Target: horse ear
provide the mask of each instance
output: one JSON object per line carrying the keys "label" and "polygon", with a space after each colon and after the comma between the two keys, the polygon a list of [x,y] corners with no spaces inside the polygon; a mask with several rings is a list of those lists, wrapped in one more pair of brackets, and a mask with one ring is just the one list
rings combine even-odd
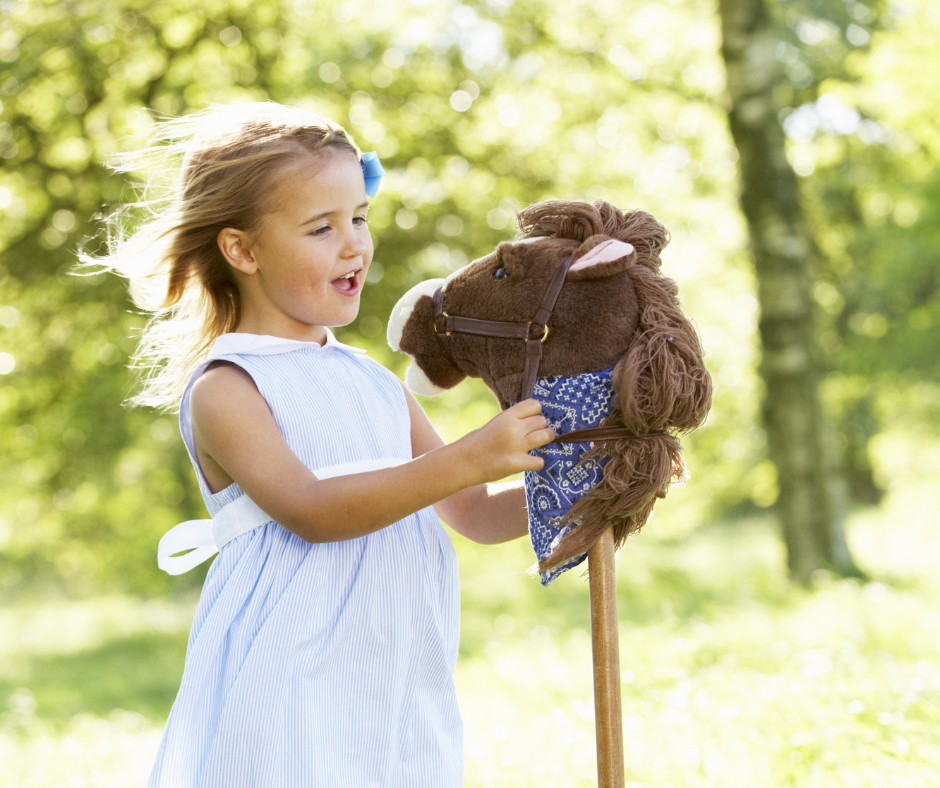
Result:
{"label": "horse ear", "polygon": [[573,281],[602,278],[619,273],[634,265],[637,257],[635,248],[631,244],[613,239],[603,235],[594,235],[583,242],[575,251],[572,257],[574,261],[568,272],[567,279]]}

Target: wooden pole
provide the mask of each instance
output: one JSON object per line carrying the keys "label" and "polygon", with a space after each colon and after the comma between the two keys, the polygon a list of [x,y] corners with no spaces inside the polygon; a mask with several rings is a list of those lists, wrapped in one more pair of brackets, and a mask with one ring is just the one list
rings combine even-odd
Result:
{"label": "wooden pole", "polygon": [[588,552],[594,683],[598,784],[599,788],[623,788],[625,783],[621,697],[621,680],[616,603],[614,541],[612,529],[608,529]]}

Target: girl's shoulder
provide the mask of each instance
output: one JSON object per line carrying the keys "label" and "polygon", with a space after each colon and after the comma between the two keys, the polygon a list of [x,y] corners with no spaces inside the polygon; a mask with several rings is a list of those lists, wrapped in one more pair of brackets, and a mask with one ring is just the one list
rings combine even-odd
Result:
{"label": "girl's shoulder", "polygon": [[211,407],[217,407],[219,402],[224,403],[237,392],[257,395],[258,387],[251,373],[241,365],[223,358],[211,360],[205,364],[204,368],[193,381],[189,391],[189,406],[194,411],[202,411]]}
{"label": "girl's shoulder", "polygon": [[[367,350],[339,342],[328,328],[323,346],[315,342],[306,342],[271,336],[232,333],[219,336],[190,385],[200,382],[203,387],[217,393],[230,385],[231,377],[242,373],[263,396],[288,390],[296,393],[308,383],[321,390],[335,375],[337,381],[359,378],[363,385],[387,397],[390,389],[394,389],[393,398],[403,397],[402,382],[398,375],[367,354]],[[213,368],[217,369],[215,381],[203,380]]]}

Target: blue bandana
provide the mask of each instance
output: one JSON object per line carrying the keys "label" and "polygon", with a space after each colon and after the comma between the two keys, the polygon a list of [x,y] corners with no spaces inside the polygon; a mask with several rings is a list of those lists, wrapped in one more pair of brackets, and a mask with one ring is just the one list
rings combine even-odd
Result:
{"label": "blue bandana", "polygon": [[[591,449],[591,443],[564,444],[552,443],[529,452],[543,458],[545,463],[542,471],[526,472],[525,481],[529,518],[529,535],[538,559],[549,556],[566,531],[555,524],[575,503],[601,481],[606,458],[580,461]],[[541,403],[543,416],[559,436],[575,430],[597,426],[610,412],[613,393],[610,368],[597,372],[590,372],[575,376],[542,377],[536,380],[533,397]],[[562,573],[584,561],[586,553],[549,572],[540,573],[541,585],[547,585]]]}
{"label": "blue bandana", "polygon": [[378,190],[382,177],[386,174],[375,152],[361,153],[360,162],[364,175],[366,195],[370,198],[374,198]]}

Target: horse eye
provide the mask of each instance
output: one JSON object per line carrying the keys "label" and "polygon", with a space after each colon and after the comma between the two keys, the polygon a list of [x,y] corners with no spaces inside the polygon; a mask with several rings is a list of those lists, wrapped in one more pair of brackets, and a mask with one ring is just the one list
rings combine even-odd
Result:
{"label": "horse eye", "polygon": [[509,276],[509,273],[503,267],[499,267],[494,273],[494,279],[500,279]]}

